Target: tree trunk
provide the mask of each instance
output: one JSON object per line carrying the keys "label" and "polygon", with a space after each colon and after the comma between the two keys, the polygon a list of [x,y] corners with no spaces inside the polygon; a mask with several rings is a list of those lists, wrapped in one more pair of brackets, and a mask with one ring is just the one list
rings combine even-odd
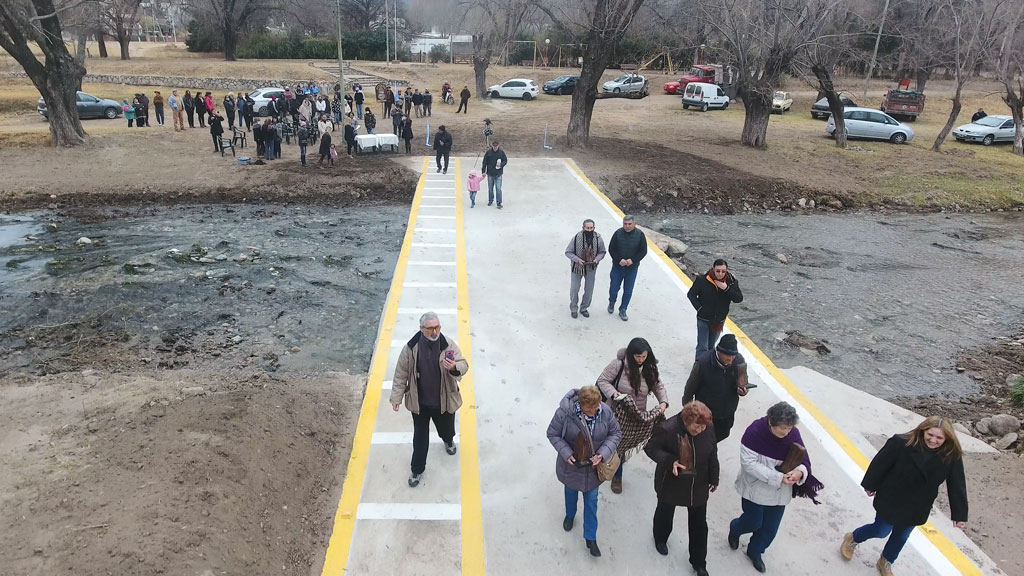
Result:
{"label": "tree trunk", "polygon": [[915,75],[916,77],[916,91],[920,92],[924,91],[927,83],[930,78],[932,70],[929,68],[918,68]]}
{"label": "tree trunk", "polygon": [[78,62],[84,64],[86,58],[87,52],[86,44],[88,36],[87,32],[83,31],[79,31],[77,34],[76,43],[76,55],[75,57]]}
{"label": "tree trunk", "polygon": [[119,31],[117,37],[118,42],[120,49],[120,60],[130,60],[129,45],[131,40],[128,31],[123,32],[123,33]]}
{"label": "tree trunk", "polygon": [[766,148],[766,141],[767,129],[772,109],[772,90],[760,90],[756,92],[745,90],[743,96],[745,111],[745,118],[740,140],[741,144],[752,147],[762,149]]}
{"label": "tree trunk", "polygon": [[1015,134],[1013,148],[1013,154],[1024,156],[1024,126],[1021,125],[1024,120],[1024,101],[1020,95],[1009,89],[1004,99],[1011,110],[1011,114],[1015,124]]}
{"label": "tree trunk", "polygon": [[818,81],[818,99],[824,97],[828,102],[836,128],[834,135],[836,146],[844,149],[848,148],[847,133],[843,114],[844,106],[839,95],[835,89],[831,67],[821,63],[812,65],[812,71]]}
{"label": "tree trunk", "polygon": [[486,73],[489,66],[489,55],[473,55],[472,60],[474,73],[475,89],[478,96],[482,101],[490,96],[487,90]]}
{"label": "tree trunk", "polygon": [[237,31],[234,25],[229,24],[223,28],[224,46],[224,57],[225,61],[236,61],[236,56],[235,55],[238,39]]}
{"label": "tree trunk", "polygon": [[99,57],[103,58],[107,58],[108,54],[105,42],[105,34],[101,29],[95,33],[96,40],[98,44]]}
{"label": "tree trunk", "polygon": [[939,152],[944,141],[953,127],[961,110],[961,98],[962,84],[958,84],[952,99],[952,109],[943,128],[937,136],[931,148],[932,152]]}

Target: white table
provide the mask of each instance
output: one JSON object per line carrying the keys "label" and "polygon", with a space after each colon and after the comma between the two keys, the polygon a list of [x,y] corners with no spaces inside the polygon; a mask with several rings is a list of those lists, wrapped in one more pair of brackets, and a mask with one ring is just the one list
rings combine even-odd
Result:
{"label": "white table", "polygon": [[359,150],[361,152],[370,150],[380,152],[386,147],[391,147],[393,151],[398,152],[399,140],[397,136],[391,133],[383,133],[381,134],[365,134],[356,136],[356,143]]}
{"label": "white table", "polygon": [[395,153],[399,150],[399,139],[397,135],[388,132],[386,133],[376,134],[378,141],[378,147],[382,149],[386,146],[390,146]]}
{"label": "white table", "polygon": [[356,135],[356,143],[357,147],[360,152],[367,151],[376,151],[378,144],[378,139],[377,135]]}

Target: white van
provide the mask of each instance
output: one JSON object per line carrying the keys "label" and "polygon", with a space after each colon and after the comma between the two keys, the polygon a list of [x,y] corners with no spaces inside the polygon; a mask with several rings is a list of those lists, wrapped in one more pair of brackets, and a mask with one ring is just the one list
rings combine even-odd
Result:
{"label": "white van", "polygon": [[684,109],[691,107],[699,108],[702,111],[707,111],[711,108],[715,108],[726,109],[729,104],[729,98],[724,92],[720,86],[708,83],[691,82],[686,85],[682,98],[682,104]]}

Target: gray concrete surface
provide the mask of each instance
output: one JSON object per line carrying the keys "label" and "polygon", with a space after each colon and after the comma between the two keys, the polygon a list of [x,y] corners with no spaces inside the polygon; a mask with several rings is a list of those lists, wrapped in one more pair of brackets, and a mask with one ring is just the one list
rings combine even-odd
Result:
{"label": "gray concrete surface", "polygon": [[[671,398],[670,413],[675,413],[693,357],[695,326],[683,283],[654,252],[642,263],[627,322],[606,313],[609,263],[601,264],[590,319],[572,319],[568,312],[569,264],[562,251],[585,217],[594,219],[607,242],[619,224],[618,216],[561,160],[510,158],[504,181],[504,211],[486,207],[486,188],[471,211],[463,186],[464,219],[473,346],[486,573],[498,576],[582,571],[600,574],[689,574],[684,511],[678,514],[667,557],[656,554],[650,533],[655,500],[652,462],[642,453],[627,462],[622,495],[601,487],[598,539],[605,556],[591,559],[582,539],[582,510],[572,533],[562,531],[563,491],[554,474],[555,454],[544,433],[560,399],[568,389],[593,383],[602,369],[633,336],[650,340]],[[348,563],[348,574],[459,574],[461,549],[457,521],[412,519],[383,520],[380,503],[420,503],[407,508],[446,516],[459,497],[460,467],[433,444],[423,485],[414,490],[405,486],[411,444],[374,444]],[[860,470],[826,431],[828,423],[815,420],[801,407],[803,433],[816,475],[826,484],[820,507],[800,498],[789,506],[776,541],[763,557],[771,574],[872,574],[882,541],[863,544],[853,562],[843,562],[837,550],[843,534],[874,517],[870,500],[859,487]],[[722,484],[709,503],[709,571],[713,574],[756,574],[743,552],[726,547],[727,522],[740,513],[740,500],[733,487],[738,468],[739,439],[745,426],[780,399],[793,399],[765,367],[749,355],[757,388],[741,402],[732,436],[721,444]],[[915,417],[887,403],[810,372],[794,368],[789,375],[861,451],[873,454],[872,436],[904,431]],[[957,574],[922,535],[915,534],[896,566],[899,575]],[[936,525],[987,574],[1001,574],[995,565],[946,519],[933,515]],[[455,308],[454,294],[441,291],[403,291],[399,307]],[[410,416],[391,412],[384,389],[374,432],[411,432]],[[406,281],[441,281],[442,272],[425,266],[409,266]],[[400,314],[395,333],[396,343],[409,337],[417,327]],[[454,176],[461,181],[472,166],[468,157]],[[388,379],[399,349],[391,346]],[[413,157],[408,164],[418,171],[423,159]],[[434,251],[420,257],[442,260]],[[457,458],[473,457],[463,449]],[[442,316],[442,327],[453,324]]]}

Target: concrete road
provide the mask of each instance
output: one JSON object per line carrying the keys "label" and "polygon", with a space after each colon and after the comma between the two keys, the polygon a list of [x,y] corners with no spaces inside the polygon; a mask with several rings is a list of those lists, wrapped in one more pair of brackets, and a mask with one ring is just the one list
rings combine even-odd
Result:
{"label": "concrete road", "polygon": [[[604,574],[688,574],[685,510],[678,511],[667,558],[656,554],[651,536],[654,464],[642,453],[626,463],[623,494],[615,496],[605,484],[600,491],[598,540],[604,557],[591,558],[582,538],[582,512],[572,533],[562,531],[563,492],[554,475],[555,455],[544,431],[565,391],[594,383],[601,370],[632,337],[643,336],[652,344],[675,414],[694,355],[695,321],[685,294],[689,282],[654,245],[640,268],[627,323],[606,312],[609,263],[601,264],[590,318],[571,319],[568,308],[569,264],[563,249],[587,217],[594,219],[606,243],[620,224],[620,213],[572,163],[561,160],[511,158],[504,179],[504,210],[486,206],[486,185],[471,210],[463,181],[477,159],[456,159],[446,176],[429,169],[421,180],[381,329],[355,445],[323,574],[549,574],[579,570]],[[709,503],[709,571],[713,574],[756,574],[742,550],[731,551],[725,542],[729,521],[740,513],[740,499],[733,487],[738,467],[739,438],[745,426],[782,398],[797,406],[815,474],[826,485],[820,506],[799,498],[789,505],[778,536],[763,558],[771,574],[871,574],[883,542],[864,543],[853,562],[843,562],[837,551],[843,534],[874,517],[871,502],[858,485],[863,468],[881,437],[906,430],[915,415],[809,371],[783,373],[734,325],[729,325],[743,346],[757,388],[741,401],[732,436],[721,444],[722,484]],[[412,490],[406,483],[411,446],[411,419],[406,411],[395,414],[388,403],[389,381],[400,346],[416,332],[418,314],[427,309],[438,310],[445,334],[456,339],[470,358],[471,372],[461,385],[466,404],[459,414],[459,455],[447,456],[435,438],[422,485]],[[895,567],[900,575],[1000,573],[993,563],[941,514],[933,514],[933,526],[916,532]],[[427,161],[416,157],[409,166],[422,171]]]}

